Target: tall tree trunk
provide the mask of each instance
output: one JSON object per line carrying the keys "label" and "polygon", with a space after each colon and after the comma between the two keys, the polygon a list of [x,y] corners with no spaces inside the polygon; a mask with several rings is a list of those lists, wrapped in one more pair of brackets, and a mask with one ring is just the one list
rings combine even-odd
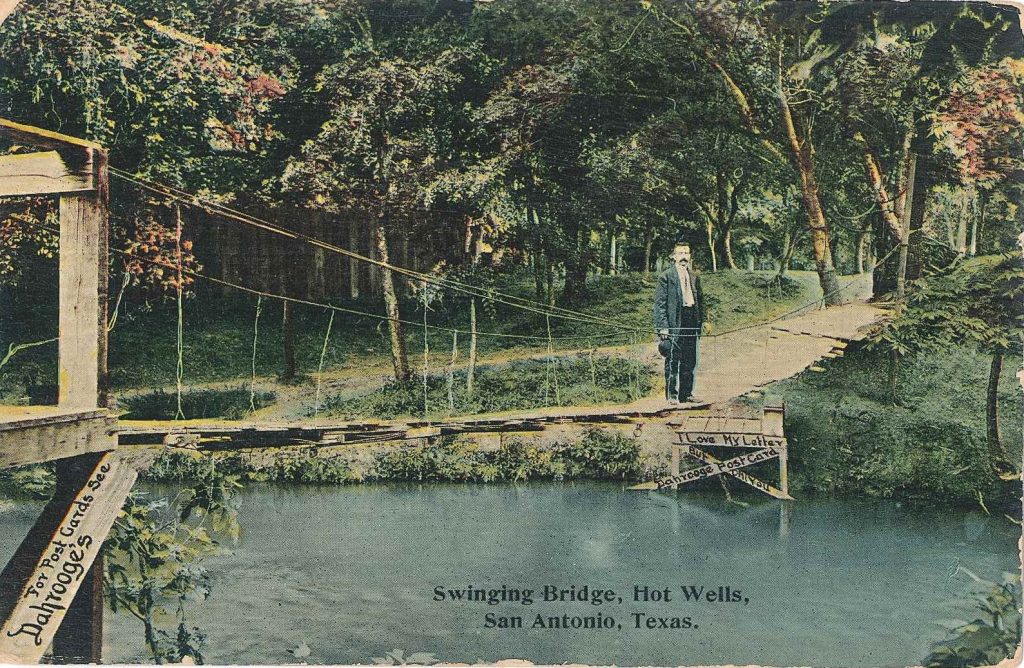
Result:
{"label": "tall tree trunk", "polygon": [[478,265],[480,261],[482,253],[483,237],[483,230],[481,225],[473,225],[473,234],[471,246],[472,262],[473,265]]}
{"label": "tall tree trunk", "polygon": [[283,304],[282,317],[283,339],[283,368],[281,376],[281,380],[286,382],[294,380],[297,374],[297,366],[295,350],[295,331],[293,317],[293,305],[286,300]]}
{"label": "tall tree trunk", "polygon": [[967,236],[968,222],[970,217],[970,206],[969,202],[964,208],[963,212],[958,221],[956,240],[956,249],[959,254],[964,255],[967,251]]}
{"label": "tall tree trunk", "polygon": [[[293,320],[293,304],[286,300],[282,300],[282,368],[280,377],[282,381],[288,382],[293,380],[297,374],[297,367],[295,351],[295,330]],[[280,288],[283,295],[288,297],[292,296],[293,288],[296,278],[289,267],[281,266],[280,271]]]}
{"label": "tall tree trunk", "polygon": [[792,156],[800,176],[802,198],[807,217],[816,267],[824,300],[826,306],[843,304],[845,300],[841,292],[832,256],[829,230],[820,201],[819,190],[815,175],[812,155],[813,149],[810,136],[799,137],[794,117],[780,79],[777,92],[780,110]]}
{"label": "tall tree trunk", "polygon": [[[214,226],[218,233],[218,246],[221,256],[221,268],[220,277],[222,281],[231,282],[240,282],[237,268],[239,260],[243,257],[240,235],[236,226],[227,224],[223,222],[219,222]],[[229,285],[221,285],[220,292],[223,297],[228,297],[232,295],[233,291]]]}
{"label": "tall tree trunk", "polygon": [[566,275],[563,290],[563,295],[566,300],[570,301],[583,295],[586,290],[586,280],[590,256],[586,230],[579,228],[576,232],[576,249],[571,259],[565,262]]}
{"label": "tall tree trunk", "polygon": [[[411,268],[415,271],[419,270],[416,262],[411,259],[409,236],[408,230],[402,234],[401,247],[401,262],[400,266],[406,268]],[[411,293],[411,288],[408,281],[402,281],[400,284],[400,292],[403,297],[409,297]]]}
{"label": "tall tree trunk", "polygon": [[[349,257],[347,261],[349,273],[349,297],[354,300],[358,299],[360,295],[360,269],[357,258]],[[348,221],[349,243],[349,249],[355,252],[359,252],[359,231],[355,221]]]}
{"label": "tall tree trunk", "polygon": [[990,457],[994,463],[998,462],[1005,463],[1009,461],[1008,454],[1001,440],[999,421],[998,398],[998,392],[1004,355],[1002,351],[996,351],[992,356],[987,392],[986,403],[987,444]]}
{"label": "tall tree trunk", "polygon": [[867,144],[863,142],[863,158],[869,184],[876,197],[876,202],[879,208],[884,223],[897,243],[902,239],[902,226],[900,222],[901,210],[896,203],[905,201],[905,193],[900,192],[895,199],[888,193],[880,166]]}
{"label": "tall tree trunk", "polygon": [[[924,259],[923,251],[924,237],[923,232],[928,196],[935,178],[935,168],[933,164],[932,149],[933,142],[927,139],[915,141],[913,152],[915,156],[915,165],[913,189],[908,200],[910,211],[908,238],[909,253],[906,274],[907,280],[916,280],[922,276]],[[926,132],[920,128],[919,133]]]}
{"label": "tall tree trunk", "polygon": [[550,257],[546,256],[545,261],[547,303],[553,307],[555,304],[554,277],[554,263]]}
{"label": "tall tree trunk", "polygon": [[725,229],[723,236],[724,252],[729,268],[737,271],[738,267],[733,255],[731,239],[732,235],[731,225]]}
{"label": "tall tree trunk", "polygon": [[645,277],[649,277],[651,272],[651,265],[653,249],[654,235],[652,230],[649,227],[644,230],[644,244],[643,267],[642,272]]}
{"label": "tall tree trunk", "polygon": [[782,251],[779,260],[779,265],[778,276],[780,279],[784,277],[789,269],[790,262],[794,253],[796,244],[792,231],[788,225],[784,231]]}
{"label": "tall tree trunk", "polygon": [[712,272],[717,272],[718,268],[718,261],[715,240],[715,228],[713,220],[710,217],[706,215],[706,220],[705,227],[707,244],[709,251]]}
{"label": "tall tree trunk", "polygon": [[910,229],[911,221],[911,209],[914,198],[914,194],[916,174],[916,155],[911,153],[909,157],[906,174],[906,183],[904,199],[905,203],[901,212],[900,231],[900,243],[899,258],[897,270],[897,299],[903,299],[905,295],[908,270]]}
{"label": "tall tree trunk", "polygon": [[475,371],[477,356],[477,327],[476,304],[476,298],[472,297],[470,301],[470,334],[469,355],[467,373],[467,392],[471,397],[474,391]]}
{"label": "tall tree trunk", "polygon": [[978,245],[981,237],[981,233],[984,225],[986,210],[989,199],[985,190],[979,191],[979,208],[978,217],[972,234],[971,247],[971,256],[976,255],[978,251]]}
{"label": "tall tree trunk", "polygon": [[973,200],[972,212],[968,248],[968,255],[974,257],[977,253],[977,240],[978,226],[980,222],[981,212],[983,205],[981,201],[982,194],[978,191],[978,195]]}
{"label": "tall tree trunk", "polygon": [[[383,294],[386,312],[389,322],[389,328],[394,374],[396,381],[405,381],[411,379],[411,374],[409,366],[398,300],[393,277],[393,272],[388,268],[382,268],[381,273]],[[390,263],[390,258],[387,236],[383,224],[378,224],[375,228],[375,234],[378,258],[385,263]]]}
{"label": "tall tree trunk", "polygon": [[[319,301],[324,299],[326,292],[326,252],[324,248],[317,246],[312,248],[312,270],[309,274],[308,294],[313,299]],[[312,234],[316,239],[325,239],[325,225],[322,212],[317,211],[311,212]]]}
{"label": "tall tree trunk", "polygon": [[958,225],[958,219],[947,219],[946,225],[947,243],[950,250],[956,252],[956,236]]}
{"label": "tall tree trunk", "polygon": [[618,267],[618,254],[617,239],[615,233],[610,233],[609,267],[609,273],[616,276]]}
{"label": "tall tree trunk", "polygon": [[870,227],[865,226],[858,234],[857,247],[857,256],[856,260],[857,264],[857,273],[861,274],[865,273],[865,266],[867,249],[869,245],[870,233]]}
{"label": "tall tree trunk", "polygon": [[546,302],[544,275],[543,256],[541,251],[535,251],[532,255],[532,266],[535,286],[535,299],[539,302]]}

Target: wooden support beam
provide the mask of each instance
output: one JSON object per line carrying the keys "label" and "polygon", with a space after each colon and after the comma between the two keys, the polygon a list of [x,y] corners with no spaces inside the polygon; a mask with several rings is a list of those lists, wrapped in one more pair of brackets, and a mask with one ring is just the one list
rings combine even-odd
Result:
{"label": "wooden support beam", "polygon": [[766,404],[763,409],[761,429],[765,435],[783,437],[784,433],[784,423],[785,409],[784,404]]}
{"label": "wooden support beam", "polygon": [[104,607],[103,584],[104,559],[103,554],[99,554],[83,579],[82,584],[53,640],[53,663],[70,664],[101,663],[103,642],[103,617]]}
{"label": "wooden support beam", "polygon": [[60,232],[58,405],[64,408],[93,408],[106,405],[107,385],[107,290],[108,192],[106,181],[106,153],[98,150],[94,155],[99,161],[97,191],[87,194],[62,196],[60,200]]}
{"label": "wooden support beam", "polygon": [[[58,485],[55,494],[0,575],[0,663],[38,663],[49,646],[85,583],[102,545],[136,479],[139,470],[153,456],[152,452],[120,450],[115,452],[77,457],[59,463]],[[97,647],[102,637],[79,635],[80,629],[70,629],[73,635],[63,642],[77,651]],[[95,610],[95,589],[88,589],[76,613],[79,619]],[[100,627],[101,621],[91,618],[85,628],[86,634],[95,634]]]}
{"label": "wooden support beam", "polygon": [[0,156],[0,197],[42,195],[71,193],[94,190],[96,185],[91,162],[83,167],[78,169],[69,166],[57,151],[47,151],[32,153]]}
{"label": "wooden support beam", "polygon": [[23,420],[15,422],[0,422],[0,468],[34,464],[83,454],[109,451],[117,448],[116,420],[104,411],[94,410],[82,412],[56,413],[45,418]]}

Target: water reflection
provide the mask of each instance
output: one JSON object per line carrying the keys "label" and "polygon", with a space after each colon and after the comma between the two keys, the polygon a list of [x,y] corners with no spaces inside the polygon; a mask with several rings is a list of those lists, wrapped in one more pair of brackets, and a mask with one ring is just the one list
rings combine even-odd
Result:
{"label": "water reflection", "polygon": [[[752,501],[745,507],[713,495],[625,492],[621,486],[597,484],[530,485],[515,486],[389,485],[332,488],[253,486],[240,495],[243,540],[210,564],[214,578],[213,597],[193,607],[192,621],[209,634],[208,661],[216,663],[286,663],[295,659],[287,650],[307,643],[310,663],[364,663],[393,649],[431,652],[441,660],[475,662],[516,656],[541,663],[577,662],[635,664],[908,665],[919,663],[934,642],[946,637],[945,620],[972,618],[975,594],[984,588],[955,568],[956,564],[989,581],[1017,568],[1016,528],[1000,517],[871,501]],[[594,606],[569,603],[489,605],[432,601],[434,586],[541,587],[545,585],[608,587],[623,595],[624,603],[599,608],[623,624],[623,631],[486,629],[484,615],[591,614]],[[691,586],[742,592],[747,604],[673,601],[640,605],[631,600],[634,586],[681,588]],[[134,619],[107,614],[107,659],[126,662],[144,660],[140,631]],[[635,612],[656,616],[692,615],[699,628],[682,631],[630,627]]]}

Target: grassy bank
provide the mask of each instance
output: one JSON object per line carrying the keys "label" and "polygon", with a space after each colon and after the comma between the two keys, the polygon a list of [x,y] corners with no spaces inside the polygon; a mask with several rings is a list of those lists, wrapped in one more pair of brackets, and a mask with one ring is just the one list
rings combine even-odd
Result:
{"label": "grassy bank", "polygon": [[446,437],[426,445],[409,447],[381,446],[367,460],[345,455],[325,456],[314,448],[282,450],[271,456],[253,457],[237,453],[198,454],[179,451],[166,452],[142,475],[147,480],[161,482],[187,481],[202,478],[204,471],[213,464],[221,474],[237,476],[243,481],[318,484],[338,484],[395,481],[428,482],[508,482],[582,480],[636,481],[654,473],[645,469],[637,441],[621,436],[592,429],[576,439],[557,442],[549,447],[541,447],[513,438],[494,448],[485,449],[472,440]]}
{"label": "grassy bank", "polygon": [[[257,326],[255,298],[206,294],[184,302],[183,366],[185,385],[217,381],[241,381],[252,376],[254,336],[256,330],[255,363],[257,376],[273,376],[282,369],[281,307],[277,302],[264,300]],[[110,334],[109,368],[114,389],[167,387],[175,382],[176,359],[176,306],[171,302],[136,303],[130,290],[123,302],[116,326]],[[389,365],[388,331],[380,319],[337,312],[325,351],[324,341],[329,315],[325,310],[295,304],[296,357],[300,373],[311,374],[317,371],[322,350],[326,371]],[[703,277],[712,326],[718,331],[770,318],[813,299],[815,277],[801,272],[779,283],[769,274],[725,271]],[[654,289],[653,281],[638,274],[591,277],[587,296],[557,305],[604,318],[630,329],[649,330]],[[478,306],[478,331],[543,337],[536,340],[480,336],[480,356],[547,351],[547,323],[543,315],[484,300]],[[28,386],[52,384],[56,378],[56,345],[49,344],[19,352],[0,372],[0,392],[8,403],[24,399]],[[647,340],[644,334],[624,333],[602,324],[550,318],[553,349],[568,351]],[[17,304],[3,324],[0,346],[48,339],[56,333],[57,313],[53,303]],[[447,295],[430,305],[428,324],[469,330],[469,302],[460,295]],[[504,292],[532,299],[532,280],[525,276],[497,275],[495,288]],[[452,334],[428,329],[426,340],[440,367],[452,351]],[[425,336],[421,327],[407,326],[406,337],[411,356],[421,355]],[[339,306],[379,314],[384,312],[379,299],[336,302]],[[422,305],[412,298],[403,302],[403,318],[413,322],[423,322]],[[459,336],[459,359],[468,358],[468,336]]]}
{"label": "grassy bank", "polygon": [[[248,415],[252,409],[259,409],[274,403],[276,396],[273,392],[252,392],[246,386],[219,390],[195,390],[182,393],[180,411],[184,419],[241,419]],[[125,411],[120,418],[134,420],[173,420],[178,415],[179,409],[176,393],[159,390],[151,393],[141,394],[123,398],[119,403],[119,408]]]}
{"label": "grassy bank", "polygon": [[353,398],[331,397],[325,402],[323,414],[343,418],[372,417],[386,419],[407,416],[434,418],[537,408],[556,405],[591,405],[627,403],[645,396],[652,388],[651,373],[645,365],[635,360],[590,354],[576,356],[514,361],[503,365],[486,365],[476,369],[472,394],[467,390],[467,373],[464,369],[449,375],[428,375],[426,387],[420,377],[404,383],[390,382],[379,390]]}
{"label": "grassy bank", "polygon": [[[807,372],[774,387],[787,404],[786,431],[790,445],[791,484],[795,494],[856,495],[929,500],[952,504],[984,504],[1019,497],[1019,482],[1007,484],[994,475],[986,443],[985,396],[989,359],[969,347],[957,347],[938,353],[903,359],[898,368],[896,404],[889,390],[888,354],[859,348],[828,364],[824,373]],[[1018,388],[1012,372],[1006,371],[1000,386],[1000,409],[1003,439],[1015,462],[1020,460],[1019,428],[1023,417]]]}

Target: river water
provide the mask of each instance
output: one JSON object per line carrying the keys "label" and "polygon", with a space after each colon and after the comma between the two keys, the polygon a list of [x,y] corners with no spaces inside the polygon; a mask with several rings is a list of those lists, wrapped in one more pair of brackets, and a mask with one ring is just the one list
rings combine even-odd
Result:
{"label": "river water", "polygon": [[[777,501],[757,501],[744,508],[720,497],[625,491],[611,484],[528,485],[524,486],[384,485],[321,487],[250,486],[238,496],[244,536],[223,555],[207,562],[213,576],[213,596],[190,606],[190,621],[208,634],[206,657],[212,663],[296,663],[289,650],[302,646],[308,663],[367,663],[389,651],[427,652],[446,662],[476,662],[515,657],[541,663],[696,665],[725,663],[774,665],[901,666],[920,663],[933,643],[948,636],[947,625],[976,618],[975,595],[985,590],[962,570],[993,581],[1018,568],[1016,528],[1003,517],[874,501],[799,500],[785,508]],[[106,661],[145,661],[141,626],[131,617],[107,613]],[[434,589],[533,589],[533,605],[439,600]],[[539,600],[545,587],[612,590],[612,601],[603,605]],[[27,528],[33,513],[21,510],[0,513],[0,557],[13,551],[12,527]],[[549,624],[554,617],[614,620],[613,628],[532,628],[538,614]],[[741,599],[735,602],[686,601],[681,588],[691,586]],[[635,601],[636,587],[668,591],[668,602]],[[524,628],[486,628],[488,613],[498,618],[522,618]],[[662,628],[659,619],[686,625],[691,628]]]}

